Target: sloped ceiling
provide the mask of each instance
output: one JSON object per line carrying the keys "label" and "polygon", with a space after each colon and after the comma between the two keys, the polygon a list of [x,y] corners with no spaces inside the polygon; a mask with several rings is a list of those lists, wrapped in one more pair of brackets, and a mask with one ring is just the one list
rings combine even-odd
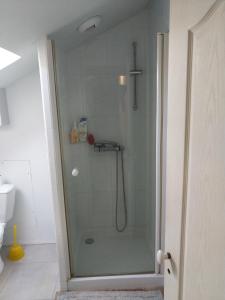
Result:
{"label": "sloped ceiling", "polygon": [[25,75],[37,66],[37,58],[36,47],[37,41],[45,35],[49,35],[54,38],[55,37],[66,47],[70,47],[75,41],[80,42],[87,37],[79,36],[76,29],[79,24],[90,16],[97,15],[101,15],[103,20],[98,32],[102,32],[111,26],[115,25],[124,19],[130,17],[149,4],[149,0],[0,0],[0,46],[21,55],[22,59],[10,66],[0,71],[0,87],[5,87],[9,85],[14,81]]}

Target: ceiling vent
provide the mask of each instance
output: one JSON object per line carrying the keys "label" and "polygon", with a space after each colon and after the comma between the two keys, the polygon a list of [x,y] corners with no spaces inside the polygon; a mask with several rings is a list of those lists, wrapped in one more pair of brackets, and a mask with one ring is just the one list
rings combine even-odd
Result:
{"label": "ceiling vent", "polygon": [[84,22],[78,27],[78,31],[81,33],[82,33],[86,32],[91,31],[97,28],[101,22],[101,19],[103,19],[99,16],[95,16],[90,18]]}

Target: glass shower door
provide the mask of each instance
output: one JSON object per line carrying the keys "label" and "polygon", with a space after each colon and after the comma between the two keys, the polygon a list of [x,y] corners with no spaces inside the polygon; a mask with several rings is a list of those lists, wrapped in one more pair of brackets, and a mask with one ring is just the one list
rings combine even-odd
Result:
{"label": "glass shower door", "polygon": [[60,133],[62,152],[63,172],[67,218],[71,270],[73,277],[151,273],[155,273],[155,134],[155,125],[156,121],[154,95],[149,83],[152,77],[149,56],[151,43],[149,33],[149,13],[147,9],[135,16],[121,23],[98,36],[66,50],[59,46],[59,42],[55,38],[55,58],[58,93],[57,102],[59,113]]}

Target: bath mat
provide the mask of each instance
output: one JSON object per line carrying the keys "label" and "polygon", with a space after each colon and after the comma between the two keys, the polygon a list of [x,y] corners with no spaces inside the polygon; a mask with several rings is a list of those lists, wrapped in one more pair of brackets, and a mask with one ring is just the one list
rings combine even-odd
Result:
{"label": "bath mat", "polygon": [[102,291],[100,292],[67,292],[59,294],[56,298],[56,300],[109,300],[163,300],[161,293],[158,291]]}

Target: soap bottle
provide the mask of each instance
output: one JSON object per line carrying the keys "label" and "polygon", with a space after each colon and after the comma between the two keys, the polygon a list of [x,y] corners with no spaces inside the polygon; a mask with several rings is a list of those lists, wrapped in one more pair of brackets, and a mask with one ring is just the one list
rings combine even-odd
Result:
{"label": "soap bottle", "polygon": [[74,125],[71,131],[70,136],[70,140],[71,144],[75,144],[79,142],[79,136],[77,128],[76,122],[74,122]]}
{"label": "soap bottle", "polygon": [[85,117],[84,117],[80,118],[80,119],[78,127],[79,135],[79,140],[82,142],[86,142],[87,140],[88,129],[88,125],[87,118]]}

